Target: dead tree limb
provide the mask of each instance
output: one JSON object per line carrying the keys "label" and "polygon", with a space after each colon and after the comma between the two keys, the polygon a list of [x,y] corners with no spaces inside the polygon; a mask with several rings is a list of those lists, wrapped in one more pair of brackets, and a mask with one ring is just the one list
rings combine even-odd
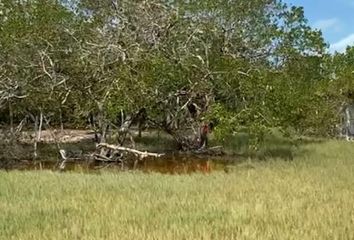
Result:
{"label": "dead tree limb", "polygon": [[102,143],[97,146],[99,148],[107,148],[116,151],[118,151],[132,153],[137,156],[141,159],[143,159],[147,157],[160,157],[164,156],[164,154],[152,153],[146,151],[144,152],[129,148],[114,145],[110,145],[105,143]]}
{"label": "dead tree limb", "polygon": [[96,161],[107,162],[121,162],[123,161],[119,158],[115,158],[115,159],[107,157],[103,155],[98,154],[94,154],[95,159]]}
{"label": "dead tree limb", "polygon": [[59,166],[60,171],[61,170],[64,170],[67,162],[68,160],[68,158],[66,156],[66,151],[62,149],[60,149],[59,152],[61,156],[62,160]]}

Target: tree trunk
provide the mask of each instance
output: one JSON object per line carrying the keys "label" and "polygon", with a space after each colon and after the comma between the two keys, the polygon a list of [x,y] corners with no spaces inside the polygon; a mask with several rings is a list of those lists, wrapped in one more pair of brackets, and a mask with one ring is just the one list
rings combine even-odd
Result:
{"label": "tree trunk", "polygon": [[64,131],[64,129],[63,118],[62,109],[60,107],[59,112],[60,125],[61,133],[65,132]]}
{"label": "tree trunk", "polygon": [[37,137],[38,133],[38,117],[37,115],[35,116],[34,127],[35,136],[34,139],[34,147],[33,152],[34,150],[33,155],[34,159],[38,158],[37,157],[37,139],[38,135]]}
{"label": "tree trunk", "polygon": [[105,143],[106,141],[106,137],[107,123],[106,123],[104,115],[103,110],[102,108],[99,108],[98,117],[97,115],[98,121],[98,127],[100,135],[100,139],[99,143]]}
{"label": "tree trunk", "polygon": [[9,104],[9,110],[10,130],[12,136],[14,133],[14,127],[13,116],[13,112],[12,103],[10,99]]}
{"label": "tree trunk", "polygon": [[[106,142],[107,122],[105,117],[104,108],[103,110],[103,105],[102,103],[99,103],[97,104],[98,108],[98,116],[97,114],[98,122],[98,127],[100,135],[100,138],[98,142],[99,144],[106,143]],[[100,152],[100,155],[104,156],[106,155],[106,151],[102,148]]]}
{"label": "tree trunk", "polygon": [[141,121],[139,121],[138,128],[138,138],[141,138],[142,137],[142,133],[143,123],[142,125]]}
{"label": "tree trunk", "polygon": [[39,120],[37,115],[35,118],[34,129],[35,133],[34,148],[34,159],[37,159],[38,155],[38,142],[40,142],[41,137],[41,133],[43,121],[43,114],[41,110],[40,113]]}

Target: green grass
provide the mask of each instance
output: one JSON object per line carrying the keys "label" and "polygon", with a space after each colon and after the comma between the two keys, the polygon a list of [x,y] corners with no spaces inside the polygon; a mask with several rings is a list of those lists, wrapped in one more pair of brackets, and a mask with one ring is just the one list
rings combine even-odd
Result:
{"label": "green grass", "polygon": [[222,145],[227,155],[235,155],[260,159],[262,160],[270,158],[274,158],[291,159],[294,157],[295,150],[298,150],[296,146],[304,144],[304,142],[300,142],[296,140],[283,137],[281,133],[277,132],[272,133],[274,134],[268,134],[262,143],[260,143],[257,150],[250,148],[250,138],[248,134],[244,133],[239,133],[233,136],[228,137],[222,141],[219,142],[211,136],[211,145]]}
{"label": "green grass", "polygon": [[229,168],[228,173],[216,172],[210,174],[172,175],[134,173],[119,173],[115,174],[102,172],[98,174],[62,173],[44,172],[0,172],[0,239],[228,239],[354,239],[354,144],[337,141],[320,142],[302,146],[301,153],[295,156],[293,161],[276,160],[247,162]]}

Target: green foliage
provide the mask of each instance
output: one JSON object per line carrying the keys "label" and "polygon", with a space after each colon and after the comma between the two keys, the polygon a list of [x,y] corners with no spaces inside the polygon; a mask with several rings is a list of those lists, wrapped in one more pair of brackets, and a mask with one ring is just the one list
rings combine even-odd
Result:
{"label": "green foliage", "polygon": [[[13,111],[13,116],[23,116],[29,113],[36,115],[41,111],[53,121],[57,121],[59,115],[70,121],[82,118],[90,112],[99,113],[101,120],[114,120],[122,110],[129,113],[145,108],[153,121],[158,122],[157,127],[179,122],[179,131],[183,132],[201,123],[204,116],[220,124],[216,126],[216,135],[221,138],[239,131],[245,131],[253,135],[255,144],[260,141],[267,130],[274,127],[293,129],[299,133],[323,135],[328,135],[335,122],[336,109],[343,99],[338,92],[354,92],[352,65],[353,49],[348,48],[346,54],[326,55],[326,45],[320,32],[312,30],[308,24],[302,7],[290,7],[278,0],[225,1],[187,1],[181,0],[125,1],[18,1],[6,0],[1,2],[0,27],[0,112]],[[198,116],[190,119],[185,107],[187,103],[195,103],[199,108]],[[189,93],[183,98],[175,97],[182,93]]]}

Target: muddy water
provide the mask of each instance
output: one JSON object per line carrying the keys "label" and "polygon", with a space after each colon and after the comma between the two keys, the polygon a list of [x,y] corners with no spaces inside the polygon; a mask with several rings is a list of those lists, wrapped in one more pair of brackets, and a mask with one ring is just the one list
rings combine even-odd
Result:
{"label": "muddy water", "polygon": [[[69,162],[67,163],[64,171],[86,173],[100,173],[102,170],[105,171],[117,172],[122,171],[140,171],[146,173],[152,173],[154,172],[166,174],[176,174],[205,173],[210,173],[214,171],[226,171],[227,167],[231,165],[235,165],[240,160],[221,158],[212,158],[205,156],[201,157],[182,155],[170,155],[162,158],[149,158],[145,160],[122,165],[119,163],[106,163],[82,161]],[[59,164],[54,161],[39,161],[35,162],[31,161],[17,161],[5,162],[0,163],[0,170],[4,170],[9,171],[13,170],[28,171],[48,170],[59,171]]]}
{"label": "muddy water", "polygon": [[[215,171],[224,171],[225,168],[240,161],[240,157],[213,156],[188,153],[179,153],[171,152],[161,158],[148,158],[138,162],[130,161],[122,166],[120,163],[106,163],[91,161],[77,160],[67,163],[64,171],[80,172],[87,173],[99,173],[102,171],[140,171],[146,173],[155,172],[167,174],[187,174],[196,172],[209,173]],[[18,146],[7,149],[6,151],[0,147],[0,170],[10,171],[15,170],[25,171],[38,170],[46,170],[59,171],[59,164],[58,159],[60,159],[56,145],[50,144],[39,144],[39,156],[37,161],[28,160],[28,161],[18,159],[32,159],[32,145],[25,145],[23,144]],[[83,157],[82,153],[95,152],[95,145],[90,142],[82,142],[73,144],[62,144],[62,148],[77,155],[81,158]]]}
{"label": "muddy water", "polygon": [[139,162],[136,169],[146,172],[156,172],[170,174],[185,174],[192,173],[196,172],[209,173],[213,171],[224,171],[227,166],[234,164],[236,162],[224,159],[200,158],[189,156],[183,156],[179,155],[177,156],[170,156],[160,159],[149,159],[145,161]]}

